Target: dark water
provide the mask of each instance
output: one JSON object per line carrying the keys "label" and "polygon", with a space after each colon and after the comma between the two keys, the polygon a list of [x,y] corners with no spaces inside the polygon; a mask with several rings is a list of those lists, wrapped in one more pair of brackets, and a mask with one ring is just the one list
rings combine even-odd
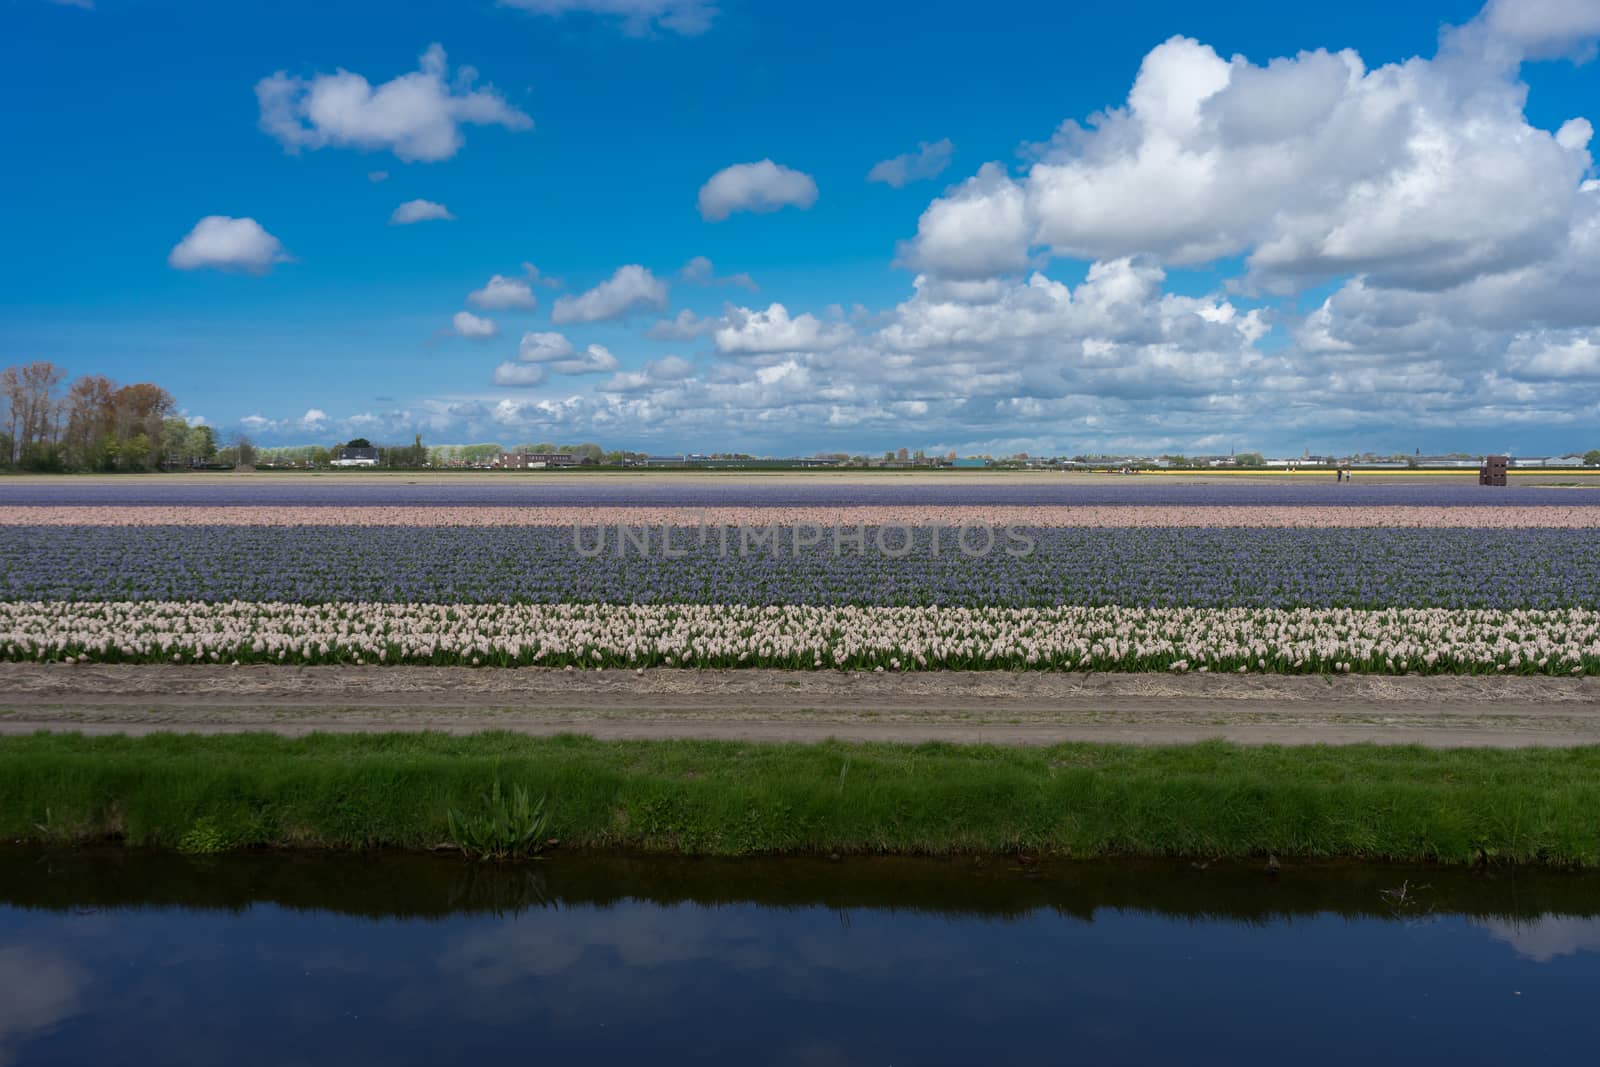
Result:
{"label": "dark water", "polygon": [[493,480],[470,478],[455,482],[356,481],[339,474],[254,482],[243,474],[237,482],[196,483],[137,477],[116,481],[84,481],[72,478],[27,482],[0,481],[0,506],[572,506],[707,507],[711,506],[1004,505],[1342,505],[1366,507],[1388,505],[1474,506],[1529,505],[1600,506],[1600,488],[1481,487],[1468,477],[1399,483],[1382,477],[1337,484],[1332,477],[1310,481],[1244,480],[1185,482],[1150,476],[1025,481],[976,479],[959,483],[910,480],[878,483],[829,478],[710,481],[657,478],[590,478],[583,475],[528,479],[512,474]]}
{"label": "dark water", "polygon": [[1015,862],[699,862],[562,856],[508,872],[441,857],[240,857],[210,860],[123,853],[0,852],[0,1064],[159,1064],[712,1063],[720,1064],[1249,1063],[1273,1064],[1593,1062],[1600,977],[1600,880],[1576,875],[1290,866],[1275,880],[1252,868],[1146,864],[1021,866]]}

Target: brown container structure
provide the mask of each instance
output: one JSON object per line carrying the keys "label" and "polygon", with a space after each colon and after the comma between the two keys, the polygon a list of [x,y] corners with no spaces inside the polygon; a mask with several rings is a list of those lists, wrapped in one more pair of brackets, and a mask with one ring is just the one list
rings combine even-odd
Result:
{"label": "brown container structure", "polygon": [[1509,462],[1508,457],[1503,455],[1490,455],[1485,458],[1479,470],[1479,485],[1507,486],[1507,473]]}

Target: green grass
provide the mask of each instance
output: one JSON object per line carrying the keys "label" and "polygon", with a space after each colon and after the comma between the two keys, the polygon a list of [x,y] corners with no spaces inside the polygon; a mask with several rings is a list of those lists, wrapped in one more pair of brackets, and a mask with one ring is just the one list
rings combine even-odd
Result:
{"label": "green grass", "polygon": [[545,739],[492,733],[458,737],[430,734],[325,735],[293,740],[269,735],[110,737],[46,734],[0,739],[0,840],[71,843],[113,836],[130,843],[208,852],[254,846],[426,848],[449,840],[448,811],[472,807],[496,779],[550,798],[549,835],[572,847],[720,854],[823,852],[892,853],[1027,852],[1082,857],[1121,855],[1228,857],[1255,855],[1600,866],[1600,749],[1448,750],[1380,746],[1247,748],[1218,743],[1158,748],[1079,745],[1032,748],[943,745],[768,745],[727,742],[602,742],[574,736]]}

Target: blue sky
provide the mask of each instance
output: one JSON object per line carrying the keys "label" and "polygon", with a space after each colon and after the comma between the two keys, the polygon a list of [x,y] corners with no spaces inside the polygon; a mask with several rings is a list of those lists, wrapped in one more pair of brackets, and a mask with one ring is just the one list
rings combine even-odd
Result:
{"label": "blue sky", "polygon": [[[1513,448],[1524,454],[1600,445],[1599,224],[1586,118],[1595,113],[1600,0],[1495,0],[1481,15],[1476,4],[969,4],[865,5],[623,0],[299,3],[6,0],[0,33],[18,46],[5,72],[7,252],[0,264],[0,362],[50,358],[70,371],[163,383],[189,414],[266,442],[329,441],[353,434],[436,441],[598,440],[611,447],[788,452],[909,446],[969,451],[1139,449]],[[371,84],[438,74],[421,97],[319,116],[309,101],[342,70]],[[650,279],[628,308],[596,296],[578,318],[551,313],[631,265]],[[526,282],[534,311],[468,302],[494,274]],[[930,175],[893,188],[868,170],[932,144]],[[707,212],[700,192],[719,171],[769,160],[787,170],[729,173],[733,199]],[[487,109],[488,123],[456,125],[427,112],[438,102]],[[175,248],[209,215],[253,226]],[[452,218],[391,225],[402,203],[439,204]],[[276,127],[257,89],[281,72],[286,111]],[[694,256],[712,261],[710,277],[682,276]],[[1087,129],[1048,144],[1066,119]],[[687,310],[692,330],[657,327]]]}

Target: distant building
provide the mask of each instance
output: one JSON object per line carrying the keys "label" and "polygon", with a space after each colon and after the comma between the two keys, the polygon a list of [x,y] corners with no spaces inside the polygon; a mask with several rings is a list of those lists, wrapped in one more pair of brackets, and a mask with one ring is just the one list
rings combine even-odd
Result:
{"label": "distant building", "polygon": [[1520,457],[1511,459],[1510,465],[1519,468],[1578,468],[1584,465],[1583,456],[1574,454],[1555,457]]}
{"label": "distant building", "polygon": [[565,453],[512,452],[501,454],[491,465],[496,469],[542,469],[578,466],[580,459],[576,454]]}
{"label": "distant building", "polygon": [[330,464],[335,467],[376,467],[379,463],[379,449],[375,447],[359,447],[341,446],[335,452]]}
{"label": "distant building", "polygon": [[988,466],[988,461],[981,458],[971,457],[966,458],[957,458],[949,462],[951,466],[958,469],[980,469]]}

